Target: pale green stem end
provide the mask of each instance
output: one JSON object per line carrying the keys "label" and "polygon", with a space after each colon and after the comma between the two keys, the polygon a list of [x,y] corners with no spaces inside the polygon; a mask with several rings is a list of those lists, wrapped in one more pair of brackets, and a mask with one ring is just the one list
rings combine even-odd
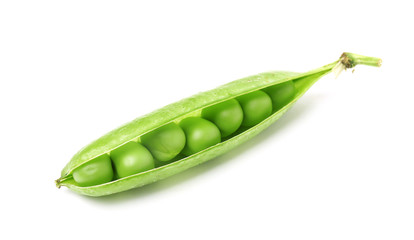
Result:
{"label": "pale green stem end", "polygon": [[380,67],[382,63],[382,61],[380,58],[372,57],[365,56],[352,53],[344,52],[341,56],[337,63],[333,68],[332,70],[336,78],[340,75],[341,72],[349,68],[352,68],[359,64],[364,65],[372,66],[376,67]]}
{"label": "pale green stem end", "polygon": [[365,56],[346,52],[341,55],[340,61],[344,64],[346,68],[350,68],[354,67],[359,64],[364,65],[372,66],[376,67],[380,67],[382,63],[382,61],[380,58],[372,57]]}

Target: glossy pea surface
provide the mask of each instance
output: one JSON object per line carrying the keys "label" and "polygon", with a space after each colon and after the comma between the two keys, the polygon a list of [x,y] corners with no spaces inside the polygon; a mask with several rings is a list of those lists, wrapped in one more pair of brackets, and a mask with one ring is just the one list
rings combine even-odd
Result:
{"label": "glossy pea surface", "polygon": [[220,103],[214,105],[206,108],[202,110],[202,117],[214,123],[219,129],[223,138],[235,132],[240,126],[243,120],[243,112],[241,107],[237,100],[231,98],[230,100]]}
{"label": "glossy pea surface", "polygon": [[137,173],[149,170],[154,168],[154,161],[152,156],[148,149],[139,143],[135,142],[129,142],[113,150],[110,154],[111,158],[114,164],[115,169],[117,177],[120,178],[126,177]]}
{"label": "glossy pea surface", "polygon": [[186,140],[184,132],[176,123],[171,123],[154,130],[148,133],[141,137],[141,141],[144,146],[148,148],[148,149],[156,160],[163,161],[169,161],[175,157],[181,152],[185,145]]}
{"label": "glossy pea surface", "polygon": [[179,125],[184,130],[186,138],[186,144],[182,152],[184,155],[188,156],[214,145],[221,141],[221,135],[220,131],[216,125],[209,121],[205,119],[198,117],[189,117],[182,120]]}
{"label": "glossy pea surface", "polygon": [[297,91],[293,82],[294,81],[288,81],[283,83],[279,84],[263,89],[270,97],[272,100],[272,105],[274,110],[277,110],[281,108],[291,101],[295,96],[296,92]]}
{"label": "glossy pea surface", "polygon": [[270,97],[264,92],[259,90],[254,92],[253,92],[237,97],[243,111],[244,115],[242,126],[249,127],[253,126],[257,124],[272,114],[272,101]]}
{"label": "glossy pea surface", "polygon": [[108,155],[104,154],[84,164],[77,168],[73,172],[73,177],[75,181],[78,185],[83,187],[97,185],[105,183],[111,181],[113,178],[113,171],[111,161]]}

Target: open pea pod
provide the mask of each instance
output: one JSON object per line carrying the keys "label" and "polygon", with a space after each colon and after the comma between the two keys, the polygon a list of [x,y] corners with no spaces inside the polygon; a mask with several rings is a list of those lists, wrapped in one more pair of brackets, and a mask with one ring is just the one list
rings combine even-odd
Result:
{"label": "open pea pod", "polygon": [[[318,79],[332,71],[337,74],[348,68],[352,68],[358,64],[377,66],[381,66],[381,59],[349,53],[344,53],[337,61],[306,73],[300,73],[280,71],[263,73],[231,82],[212,90],[195,95],[164,107],[134,120],[110,132],[86,146],[77,153],[73,157],[61,172],[61,176],[56,182],[57,187],[64,186],[78,193],[91,196],[103,196],[131,189],[161,180],[207,161],[224,153],[255,136],[281,117]],[[241,111],[237,109],[231,113],[233,118],[232,122],[217,123],[202,111],[223,103],[241,105]],[[169,131],[178,131],[179,139],[168,139],[162,143],[164,135],[156,131],[163,127]],[[157,137],[149,140],[145,148],[141,143],[149,133]],[[197,144],[200,135],[205,138],[208,144]],[[178,150],[170,152],[162,148],[169,148],[170,144]],[[234,119],[238,112],[243,115],[243,119]],[[184,129],[185,134],[180,133],[178,125]],[[155,164],[157,158],[161,159],[162,164]],[[282,102],[278,100],[288,93]],[[207,129],[204,137],[202,129]],[[121,167],[119,161],[124,161]],[[114,173],[112,167],[116,169]]]}

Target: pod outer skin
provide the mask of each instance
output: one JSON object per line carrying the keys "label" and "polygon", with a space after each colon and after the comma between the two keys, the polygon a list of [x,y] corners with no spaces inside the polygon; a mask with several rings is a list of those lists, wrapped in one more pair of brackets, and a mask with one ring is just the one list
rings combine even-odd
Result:
{"label": "pod outer skin", "polygon": [[62,177],[71,173],[75,168],[88,161],[104,153],[108,153],[112,150],[128,141],[134,140],[139,136],[179,118],[181,116],[185,117],[189,113],[226,100],[276,84],[332,69],[336,62],[313,71],[305,73],[283,72],[273,72],[263,73],[234,81],[221,86],[215,89],[197,94],[190,97],[171,104],[136,119],[106,134],[83,148],[73,156],[69,163],[64,168],[61,175]]}
{"label": "pod outer skin", "polygon": [[71,160],[62,171],[62,179],[71,174],[74,169],[86,162],[104,153],[107,153],[128,141],[135,140],[140,136],[163,125],[195,114],[199,114],[201,109],[220,102],[254,91],[270,86],[287,81],[301,79],[298,83],[298,94],[292,101],[260,123],[237,135],[229,139],[190,156],[170,164],[100,185],[87,187],[78,187],[72,179],[66,179],[58,184],[58,186],[65,186],[78,193],[91,196],[101,196],[115,193],[142,186],[168,177],[183,171],[220,155],[248,140],[262,131],[278,119],[320,78],[324,75],[330,72],[338,61],[306,73],[282,72],[271,72],[259,74],[231,82],[215,89],[205,92],[200,93],[169,105],[134,120],[110,132],[86,146],[73,156]]}

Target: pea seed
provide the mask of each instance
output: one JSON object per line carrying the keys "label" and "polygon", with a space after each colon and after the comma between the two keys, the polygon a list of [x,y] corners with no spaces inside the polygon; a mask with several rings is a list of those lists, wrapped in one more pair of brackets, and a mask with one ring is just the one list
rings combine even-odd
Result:
{"label": "pea seed", "polygon": [[141,137],[141,141],[144,146],[148,148],[148,149],[156,160],[163,161],[168,161],[172,159],[179,154],[184,147],[186,141],[184,132],[178,125],[174,123],[170,123],[146,134]]}
{"label": "pea seed", "polygon": [[264,92],[259,90],[259,91],[252,92],[238,97],[237,99],[242,107],[244,115],[244,120],[243,118],[242,126],[249,127],[253,126],[264,120],[266,118],[272,113],[272,101],[270,97]]}
{"label": "pea seed", "polygon": [[296,93],[296,89],[294,84],[293,81],[289,81],[279,84],[263,89],[263,91],[267,93],[270,97],[272,101],[273,110],[278,110],[284,106],[290,101],[293,99]]}
{"label": "pea seed", "polygon": [[205,119],[198,117],[189,117],[182,120],[179,125],[184,130],[186,138],[186,144],[182,152],[184,155],[188,156],[214,145],[221,141],[220,135],[221,135],[219,130],[216,125],[209,121]]}
{"label": "pea seed", "polygon": [[105,183],[111,181],[113,178],[113,171],[110,158],[106,153],[82,165],[74,170],[73,174],[73,178],[78,185],[83,187],[97,185]]}
{"label": "pea seed", "polygon": [[243,120],[243,112],[241,107],[237,100],[231,98],[230,100],[220,103],[214,105],[209,107],[202,110],[202,117],[214,123],[219,129],[223,138],[235,132],[240,126]]}
{"label": "pea seed", "polygon": [[152,156],[150,152],[145,147],[138,143],[134,142],[129,142],[113,150],[110,154],[111,158],[114,164],[115,170],[118,177],[121,178],[125,177],[154,168],[154,161]]}

